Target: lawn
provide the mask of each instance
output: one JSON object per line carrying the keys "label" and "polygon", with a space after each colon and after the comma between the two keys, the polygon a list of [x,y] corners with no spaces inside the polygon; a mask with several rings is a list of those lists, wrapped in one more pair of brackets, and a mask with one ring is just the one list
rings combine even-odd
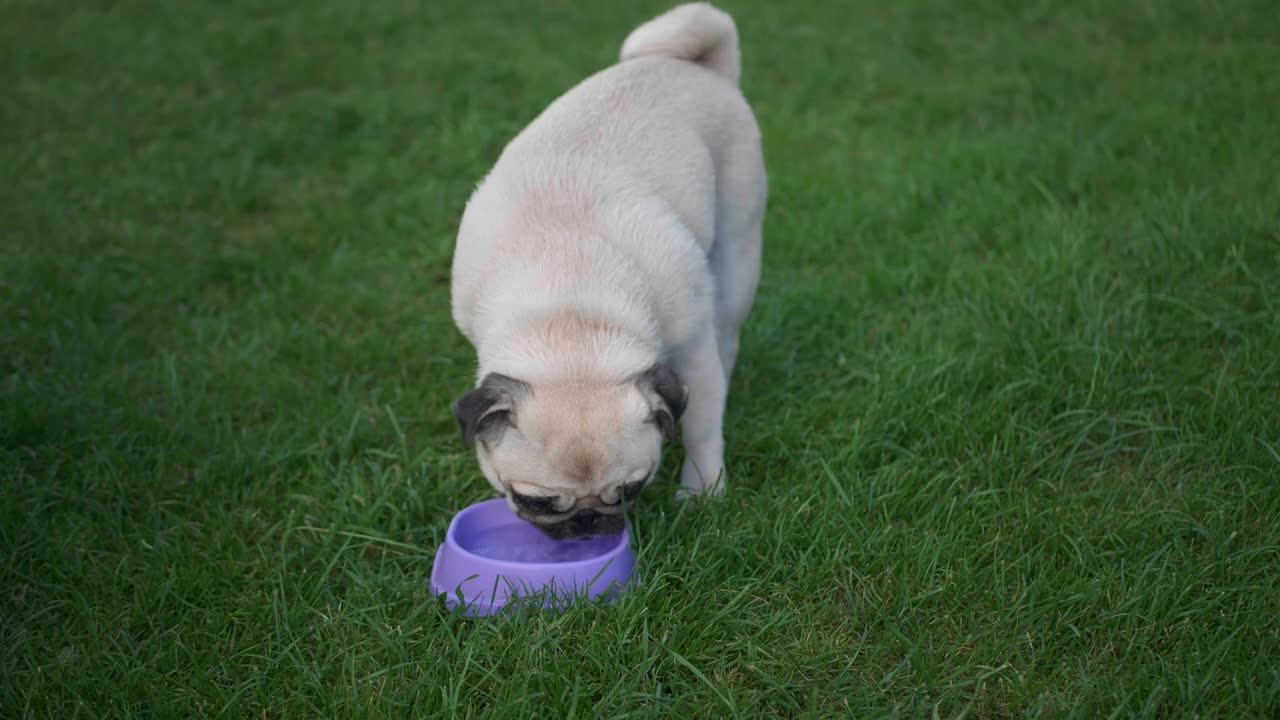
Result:
{"label": "lawn", "polygon": [[509,138],[559,92],[612,61],[628,30],[668,5],[660,2],[207,2],[2,0],[0,25],[0,717],[921,717],[1276,717],[1280,710],[1280,21],[1273,2],[727,1],[743,36],[745,90],[762,124],[772,188],[761,293],[747,327],[727,421],[730,492],[716,503],[675,503],[677,449],[631,519],[644,584],[617,605],[476,621],[453,616],[427,590],[431,559],[453,512],[489,494],[448,408],[472,381],[473,352],[450,322],[447,269],[463,202]]}

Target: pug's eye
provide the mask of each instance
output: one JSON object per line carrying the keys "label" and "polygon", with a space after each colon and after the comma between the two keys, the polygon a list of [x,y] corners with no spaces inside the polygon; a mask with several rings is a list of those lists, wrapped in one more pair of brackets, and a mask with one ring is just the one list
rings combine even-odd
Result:
{"label": "pug's eye", "polygon": [[530,513],[536,514],[551,513],[555,512],[555,506],[557,498],[554,496],[533,496],[523,495],[512,491],[511,496],[512,500],[518,508]]}
{"label": "pug's eye", "polygon": [[643,489],[646,483],[645,479],[627,483],[623,485],[622,494],[624,500],[630,501],[635,499]]}

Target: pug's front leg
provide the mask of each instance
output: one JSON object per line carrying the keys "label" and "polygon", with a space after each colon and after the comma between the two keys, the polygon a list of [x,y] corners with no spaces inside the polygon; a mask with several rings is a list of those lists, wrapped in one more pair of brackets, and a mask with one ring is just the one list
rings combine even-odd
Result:
{"label": "pug's front leg", "polygon": [[688,405],[684,414],[682,438],[686,456],[681,474],[682,494],[716,496],[724,490],[724,462],[723,417],[726,400],[727,384],[716,343],[715,332],[707,332],[689,348],[674,359],[679,372],[689,389]]}

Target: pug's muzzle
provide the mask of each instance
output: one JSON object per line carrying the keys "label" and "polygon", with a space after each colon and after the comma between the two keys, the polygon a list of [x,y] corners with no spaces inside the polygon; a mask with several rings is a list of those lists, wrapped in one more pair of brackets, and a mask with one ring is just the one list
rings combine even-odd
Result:
{"label": "pug's muzzle", "polygon": [[547,536],[557,540],[565,540],[612,534],[622,529],[624,525],[624,517],[620,514],[605,514],[587,508],[578,512],[562,520],[551,523],[536,522],[532,523]]}

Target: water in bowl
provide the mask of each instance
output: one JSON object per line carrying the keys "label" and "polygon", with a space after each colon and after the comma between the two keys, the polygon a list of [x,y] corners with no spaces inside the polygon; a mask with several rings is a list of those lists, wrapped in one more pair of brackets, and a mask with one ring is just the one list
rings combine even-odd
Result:
{"label": "water in bowl", "polygon": [[585,560],[605,554],[617,544],[618,540],[616,536],[600,536],[561,541],[549,538],[524,522],[498,525],[473,532],[463,546],[471,552],[494,560],[539,563],[563,563]]}

